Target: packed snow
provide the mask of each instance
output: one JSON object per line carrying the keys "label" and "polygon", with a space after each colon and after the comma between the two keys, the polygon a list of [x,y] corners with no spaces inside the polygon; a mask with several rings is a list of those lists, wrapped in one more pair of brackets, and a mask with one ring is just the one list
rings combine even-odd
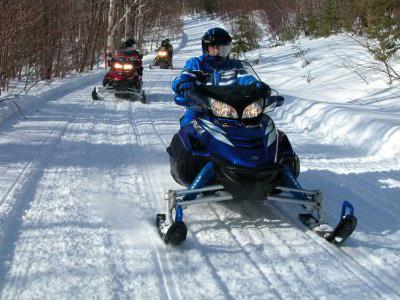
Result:
{"label": "packed snow", "polygon": [[[11,117],[13,112],[6,101],[0,102],[0,293],[2,299],[63,298],[207,299],[214,298],[238,299],[247,298],[270,299],[282,298],[355,299],[400,298],[400,144],[400,86],[387,84],[382,76],[364,69],[364,80],[343,63],[343,56],[348,61],[366,54],[347,37],[337,36],[317,40],[301,39],[302,46],[309,49],[309,65],[302,67],[300,60],[293,55],[293,46],[289,44],[273,48],[265,47],[248,54],[249,58],[259,57],[259,63],[253,67],[263,80],[286,97],[286,103],[271,114],[280,129],[287,133],[301,161],[300,181],[306,188],[323,190],[327,221],[334,224],[338,221],[341,201],[348,200],[353,203],[359,224],[355,232],[341,249],[331,245],[303,226],[297,219],[299,209],[281,204],[250,201],[193,206],[185,210],[185,220],[189,230],[187,240],[178,248],[165,245],[160,239],[155,224],[155,214],[164,210],[163,193],[168,189],[179,188],[170,175],[168,155],[165,150],[178,126],[183,109],[174,104],[170,82],[181,70],[149,70],[151,55],[145,57],[144,86],[149,104],[112,99],[92,102],[90,94],[94,86],[100,85],[104,69],[59,81],[54,85],[14,99],[23,109],[26,119]],[[218,20],[186,19],[181,40],[175,40],[174,67],[181,68],[186,60],[201,53],[200,38],[209,27],[224,26]]]}

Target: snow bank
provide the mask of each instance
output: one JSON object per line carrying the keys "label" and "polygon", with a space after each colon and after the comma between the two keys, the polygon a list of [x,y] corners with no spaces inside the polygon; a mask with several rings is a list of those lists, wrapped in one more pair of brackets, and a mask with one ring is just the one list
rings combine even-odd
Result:
{"label": "snow bank", "polygon": [[[327,38],[312,39],[304,38],[295,44],[302,49],[309,51],[304,55],[310,63],[304,67],[302,58],[294,57],[298,51],[294,45],[290,43],[286,45],[273,48],[264,48],[256,50],[246,55],[249,59],[259,57],[260,64],[255,67],[256,71],[268,82],[280,90],[284,89],[297,96],[308,99],[338,103],[349,102],[379,106],[385,105],[400,108],[400,83],[389,85],[384,74],[370,68],[366,62],[371,60],[370,54],[352,39],[346,36],[334,36]],[[393,66],[400,69],[400,64]]]}
{"label": "snow bank", "polygon": [[297,44],[308,51],[305,55],[310,64],[304,67],[302,59],[295,57],[296,49],[292,44],[271,48],[261,48],[245,55],[250,59],[258,58],[260,63],[254,67],[259,76],[282,94],[288,95],[285,105],[277,110],[278,116],[285,122],[292,123],[306,131],[322,136],[324,143],[343,146],[349,148],[355,156],[381,161],[391,162],[389,167],[396,170],[400,169],[400,88],[400,83],[389,85],[383,73],[378,73],[360,62],[370,59],[369,53],[356,42],[347,36],[335,36],[327,38],[311,39],[303,38]]}
{"label": "snow bank", "polygon": [[393,159],[393,169],[400,169],[400,131],[399,114],[386,111],[380,111],[361,106],[349,104],[339,104],[319,102],[289,97],[289,101],[277,112],[282,121],[294,124],[299,127],[319,135],[323,137],[323,142],[327,144],[338,145],[347,145],[348,148],[355,148],[359,155],[366,156],[372,156],[376,159],[386,160]]}
{"label": "snow bank", "polygon": [[[68,93],[78,90],[87,85],[97,83],[101,78],[103,70],[102,69],[85,73],[72,75],[66,78],[54,80],[51,84],[48,84],[44,81],[39,83],[38,85],[31,89],[28,95],[23,95],[19,96],[11,94],[10,95],[6,95],[0,98],[0,124],[7,119],[13,116],[17,110],[16,105],[12,102],[15,102],[23,112],[29,109],[33,104],[36,106],[43,102],[54,100]],[[90,99],[90,95],[88,95],[88,99]]]}

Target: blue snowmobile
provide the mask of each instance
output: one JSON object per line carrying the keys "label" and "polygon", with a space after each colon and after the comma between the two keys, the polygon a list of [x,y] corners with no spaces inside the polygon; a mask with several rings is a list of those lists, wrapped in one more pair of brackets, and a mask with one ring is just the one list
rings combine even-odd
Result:
{"label": "blue snowmobile", "polygon": [[[179,132],[174,135],[167,151],[169,153],[171,174],[175,181],[188,188],[180,190],[170,190],[165,193],[166,207],[166,214],[156,214],[156,224],[161,238],[167,243],[179,245],[186,239],[187,228],[183,220],[183,207],[199,203],[247,199],[277,201],[302,205],[308,212],[299,215],[301,221],[328,241],[337,244],[343,243],[353,232],[357,223],[352,206],[348,201],[343,202],[340,223],[334,228],[324,223],[322,211],[322,195],[320,191],[303,189],[297,179],[300,173],[300,162],[286,134],[277,129],[272,119],[266,113],[284,104],[284,98],[278,94],[271,96],[259,95],[255,86],[219,86],[204,84],[192,90],[186,97],[175,95],[176,104],[190,107],[196,113],[192,122],[181,124]],[[249,64],[242,62],[248,72],[260,80]]]}

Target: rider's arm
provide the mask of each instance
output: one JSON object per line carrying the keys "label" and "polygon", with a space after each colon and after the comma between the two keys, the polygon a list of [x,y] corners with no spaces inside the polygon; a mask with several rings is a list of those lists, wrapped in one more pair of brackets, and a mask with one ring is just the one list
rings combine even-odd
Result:
{"label": "rider's arm", "polygon": [[195,85],[200,69],[199,62],[197,58],[190,58],[186,63],[183,70],[180,75],[173,80],[172,84],[172,88],[175,93],[179,93],[181,92],[180,87],[183,83],[190,83],[194,85]]}

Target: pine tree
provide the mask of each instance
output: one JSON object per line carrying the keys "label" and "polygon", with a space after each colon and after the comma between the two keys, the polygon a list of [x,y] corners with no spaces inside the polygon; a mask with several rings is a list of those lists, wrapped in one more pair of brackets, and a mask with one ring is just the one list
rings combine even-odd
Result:
{"label": "pine tree", "polygon": [[386,69],[386,73],[388,74],[390,83],[392,82],[393,72],[398,77],[400,76],[390,67],[389,62],[400,50],[400,3],[396,0],[370,0],[367,5],[366,20],[367,25],[362,30],[364,34],[369,40],[367,47],[369,51],[374,57],[377,60],[383,63]]}
{"label": "pine tree", "polygon": [[338,10],[336,8],[336,2],[338,2],[339,1],[331,0],[326,0],[323,6],[323,12],[322,17],[320,21],[320,27],[319,31],[320,35],[324,36],[328,36],[332,33],[336,33],[338,28],[338,24],[339,16]]}
{"label": "pine tree", "polygon": [[235,25],[236,29],[233,35],[233,41],[234,39],[233,45],[232,52],[237,58],[241,53],[253,50],[259,48],[258,40],[260,36],[259,29],[254,21],[245,16],[240,16],[237,21]]}

